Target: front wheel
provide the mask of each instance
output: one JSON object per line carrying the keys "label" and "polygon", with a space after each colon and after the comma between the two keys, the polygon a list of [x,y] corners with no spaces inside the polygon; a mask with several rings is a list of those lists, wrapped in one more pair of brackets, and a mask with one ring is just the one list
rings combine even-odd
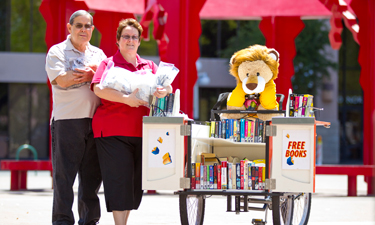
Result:
{"label": "front wheel", "polygon": [[273,225],[307,225],[310,213],[311,205],[311,193],[296,193],[292,194],[287,194],[280,196],[272,196],[272,203]]}
{"label": "front wheel", "polygon": [[203,195],[179,195],[180,214],[181,224],[184,225],[203,225],[204,214],[205,210],[205,199]]}

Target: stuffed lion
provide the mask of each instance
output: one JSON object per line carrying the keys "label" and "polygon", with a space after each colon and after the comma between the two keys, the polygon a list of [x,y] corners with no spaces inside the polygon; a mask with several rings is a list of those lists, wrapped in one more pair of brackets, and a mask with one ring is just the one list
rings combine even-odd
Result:
{"label": "stuffed lion", "polygon": [[[227,102],[227,110],[245,110],[246,108],[244,105],[246,95],[255,94],[259,94],[259,105],[257,110],[278,110],[278,103],[276,99],[276,87],[274,81],[277,77],[279,64],[279,53],[274,49],[259,45],[253,45],[234,53],[230,61],[230,74],[236,78],[237,86],[228,97]],[[247,116],[247,114],[225,114],[225,113],[220,116],[226,118],[238,119]],[[276,114],[264,114],[258,113],[257,117],[263,120],[269,120]]]}

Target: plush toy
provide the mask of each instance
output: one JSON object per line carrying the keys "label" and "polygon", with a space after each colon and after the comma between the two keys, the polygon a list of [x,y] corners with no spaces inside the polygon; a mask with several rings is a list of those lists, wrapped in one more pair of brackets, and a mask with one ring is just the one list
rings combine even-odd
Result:
{"label": "plush toy", "polygon": [[[247,102],[245,107],[246,95],[260,94],[259,95],[257,110],[278,110],[278,103],[276,99],[276,87],[274,81],[277,77],[279,64],[279,55],[277,51],[260,45],[253,45],[234,53],[230,61],[230,74],[236,78],[237,86],[227,98],[227,110],[244,110],[249,108],[253,110],[257,103],[253,102]],[[224,114],[220,117],[225,118],[239,119],[247,116],[247,114]],[[257,117],[263,120],[269,120],[276,114],[264,114],[258,113]]]}

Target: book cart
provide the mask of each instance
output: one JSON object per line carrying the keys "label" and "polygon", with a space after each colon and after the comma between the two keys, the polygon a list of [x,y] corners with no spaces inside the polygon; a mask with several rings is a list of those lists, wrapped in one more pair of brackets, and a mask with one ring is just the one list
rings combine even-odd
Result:
{"label": "book cart", "polygon": [[[264,143],[233,142],[227,139],[209,137],[210,127],[206,122],[192,121],[186,121],[181,117],[143,117],[143,153],[142,186],[143,190],[174,190],[179,197],[180,216],[182,225],[203,225],[206,196],[218,195],[227,197],[227,212],[248,212],[253,210],[265,212],[265,219],[253,219],[251,224],[266,224],[268,210],[272,211],[273,224],[281,225],[286,224],[307,224],[309,217],[311,205],[311,195],[315,190],[315,149],[316,125],[328,126],[329,123],[315,121],[315,117],[273,117],[271,121],[266,121]],[[212,189],[193,189],[191,185],[192,169],[192,164],[202,152],[209,153],[215,153],[217,157],[225,157],[234,156],[251,160],[260,159],[265,159],[265,184],[264,190]],[[285,116],[285,111],[281,110],[277,111],[246,111],[222,110],[216,105],[211,111],[211,121],[220,113],[280,113]],[[292,143],[303,143],[304,157],[291,159],[288,155],[287,151],[291,150]],[[279,104],[282,105],[282,97]]]}

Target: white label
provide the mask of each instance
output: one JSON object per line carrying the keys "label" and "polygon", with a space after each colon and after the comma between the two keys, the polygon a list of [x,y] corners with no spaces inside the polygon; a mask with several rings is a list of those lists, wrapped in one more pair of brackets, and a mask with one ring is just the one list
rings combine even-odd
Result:
{"label": "white label", "polygon": [[313,149],[311,149],[311,141],[310,130],[283,130],[282,145],[282,169],[310,169],[310,165],[311,157]]}

